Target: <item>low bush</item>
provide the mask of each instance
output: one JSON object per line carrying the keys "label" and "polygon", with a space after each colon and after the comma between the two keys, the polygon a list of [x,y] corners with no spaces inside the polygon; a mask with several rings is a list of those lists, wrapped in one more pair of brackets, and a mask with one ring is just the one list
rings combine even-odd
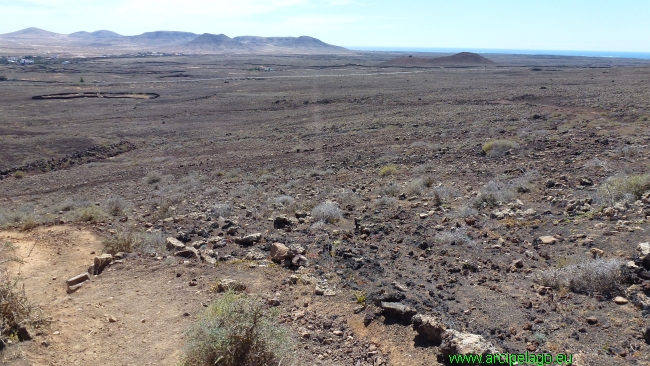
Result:
{"label": "low bush", "polygon": [[162,178],[162,175],[158,172],[154,171],[150,171],[145,177],[145,182],[148,184],[153,184],[161,182]]}
{"label": "low bush", "polygon": [[418,178],[410,181],[406,184],[402,192],[408,196],[420,196],[423,194],[425,186],[425,181],[422,179]]}
{"label": "low bush", "polygon": [[493,156],[496,157],[505,155],[509,151],[518,147],[517,143],[510,140],[501,139],[497,140],[493,140],[489,141],[483,145],[482,149],[485,154],[489,156]]}
{"label": "low bush", "polygon": [[291,355],[292,341],[289,331],[277,323],[276,318],[279,311],[275,308],[268,308],[260,299],[241,294],[229,290],[211,304],[193,327],[188,331],[185,352],[180,364],[184,366],[251,366],[292,365]]}
{"label": "low bush", "polygon": [[391,164],[389,165],[387,165],[381,168],[379,172],[379,175],[383,177],[386,176],[393,175],[396,173],[397,169],[397,168],[395,165]]}
{"label": "low bush", "polygon": [[17,171],[13,173],[13,177],[17,179],[21,179],[25,177],[26,175],[27,174],[23,171]]}
{"label": "low bush", "polygon": [[121,197],[110,197],[106,202],[107,212],[112,216],[119,216],[123,214],[125,209],[126,203]]}
{"label": "low bush", "polygon": [[497,207],[500,203],[504,203],[513,200],[517,195],[517,188],[518,184],[510,184],[506,182],[497,180],[488,182],[484,188],[475,199],[472,200],[472,207],[479,209],[482,208],[490,208]]}
{"label": "low bush", "polygon": [[6,81],[9,79],[4,75],[0,75],[0,81]]}
{"label": "low bush", "polygon": [[650,190],[650,174],[643,174],[641,175],[636,175],[616,176],[608,178],[601,186],[600,191],[600,195],[613,205],[614,203],[623,199],[634,200],[638,200],[646,192]]}
{"label": "low bush", "polygon": [[384,196],[396,197],[399,195],[400,191],[400,187],[394,182],[389,182],[388,184],[384,185],[383,185],[379,188],[378,193],[379,195]]}
{"label": "low bush", "polygon": [[137,242],[137,235],[131,230],[123,228],[118,229],[117,233],[103,240],[102,243],[104,247],[104,252],[108,253],[113,255],[119,252],[132,252]]}
{"label": "low bush", "polygon": [[106,213],[98,206],[94,205],[90,205],[77,211],[75,217],[76,221],[84,222],[95,223],[103,221],[106,217]]}
{"label": "low bush", "polygon": [[331,224],[337,222],[342,216],[341,212],[337,204],[331,201],[327,201],[314,207],[311,213],[312,218],[317,221]]}
{"label": "low bush", "polygon": [[222,217],[226,218],[227,217],[231,215],[232,209],[231,205],[227,203],[217,203],[212,207],[211,211],[211,215],[217,218]]}
{"label": "low bush", "polygon": [[585,260],[569,265],[564,264],[555,268],[549,269],[539,273],[537,277],[537,282],[544,286],[546,286],[556,289],[567,288],[577,293],[581,293],[590,295],[599,294],[607,296],[612,296],[620,293],[623,278],[621,268],[622,262],[615,259],[599,259]]}

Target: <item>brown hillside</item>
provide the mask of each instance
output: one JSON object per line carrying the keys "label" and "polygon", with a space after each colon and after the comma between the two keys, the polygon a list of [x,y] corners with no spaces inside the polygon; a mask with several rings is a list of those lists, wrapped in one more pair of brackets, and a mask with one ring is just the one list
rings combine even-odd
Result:
{"label": "brown hillside", "polygon": [[379,65],[384,66],[420,67],[441,66],[445,65],[450,66],[488,65],[496,64],[493,61],[475,53],[467,52],[462,52],[454,55],[435,58],[415,57],[410,56],[397,58],[385,62]]}

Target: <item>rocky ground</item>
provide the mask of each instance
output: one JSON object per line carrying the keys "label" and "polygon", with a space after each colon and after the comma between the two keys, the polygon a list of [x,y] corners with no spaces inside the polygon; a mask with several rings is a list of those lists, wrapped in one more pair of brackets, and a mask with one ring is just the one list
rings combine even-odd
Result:
{"label": "rocky ground", "polygon": [[[38,68],[0,67],[13,87],[0,90],[2,105],[2,175],[3,238],[40,255],[41,263],[24,265],[26,289],[51,317],[52,326],[3,353],[9,362],[28,364],[79,364],[112,356],[110,364],[175,364],[182,350],[183,331],[217,293],[210,290],[223,279],[233,279],[281,310],[280,321],[293,329],[298,364],[349,365],[432,365],[444,360],[445,355],[475,348],[482,352],[545,352],[574,354],[574,365],[649,364],[650,263],[647,232],[650,212],[648,165],[650,70],[647,66],[595,68],[546,65],[529,67],[500,64],[491,67],[410,69],[377,67],[385,58],[372,55],[322,57],[105,59],[86,61],[64,70],[57,65]],[[138,236],[132,254],[106,260],[114,264],[68,295],[65,280],[84,271],[103,250],[102,239],[115,254],[128,233]],[[33,95],[95,91],[160,94],[155,100],[115,99],[31,100]],[[144,341],[158,345],[140,354]],[[277,72],[259,72],[258,65],[275,68]],[[179,74],[190,75],[173,82],[166,76]],[[80,76],[94,83],[76,83]],[[178,337],[160,337],[175,331]]]}

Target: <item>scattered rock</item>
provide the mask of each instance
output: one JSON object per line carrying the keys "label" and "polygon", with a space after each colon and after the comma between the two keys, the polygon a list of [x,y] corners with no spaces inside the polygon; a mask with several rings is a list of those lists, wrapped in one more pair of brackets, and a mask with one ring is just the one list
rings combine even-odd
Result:
{"label": "scattered rock", "polygon": [[410,320],[417,312],[415,309],[401,303],[397,302],[381,302],[380,305],[383,314],[388,317],[395,317],[400,318],[404,320]]}
{"label": "scattered rock", "polygon": [[296,219],[288,217],[285,215],[282,215],[275,217],[273,224],[274,224],[274,228],[278,229],[282,229],[296,225],[297,223]]}
{"label": "scattered rock", "polygon": [[540,237],[536,239],[536,241],[542,244],[551,245],[556,243],[557,241],[557,239],[553,236],[540,236]]}
{"label": "scattered rock", "polygon": [[17,330],[17,334],[18,340],[22,342],[32,340],[32,337],[28,330],[25,326],[19,326]]}
{"label": "scattered rock", "polygon": [[93,268],[92,273],[94,275],[99,275],[105,268],[107,266],[112,262],[113,258],[114,257],[110,254],[102,254],[102,255],[95,257],[94,260]]}
{"label": "scattered rock", "polygon": [[180,251],[184,249],[185,249],[185,245],[181,242],[175,238],[169,236],[166,240],[166,249],[172,251]]}
{"label": "scattered rock", "polygon": [[117,319],[116,318],[112,316],[108,316],[107,318],[108,322],[112,323],[117,322]]}
{"label": "scattered rock", "polygon": [[66,281],[67,289],[67,293],[69,294],[74,292],[80,288],[85,283],[90,280],[90,278],[87,272],[78,275],[71,278]]}
{"label": "scattered rock", "polygon": [[482,336],[469,333],[464,333],[452,329],[445,331],[440,348],[440,352],[445,356],[456,354],[461,354],[466,355],[468,354],[483,355],[499,353],[501,351],[492,344],[486,341]]}
{"label": "scattered rock", "polygon": [[243,291],[246,289],[246,285],[236,280],[232,279],[224,279],[220,280],[216,287],[218,293],[219,292],[224,292],[230,290],[237,291],[235,292]]}
{"label": "scattered rock", "polygon": [[605,255],[605,252],[603,250],[596,248],[591,248],[590,251],[594,259],[601,258]]}
{"label": "scattered rock", "polygon": [[288,247],[281,243],[272,243],[270,251],[271,259],[276,262],[281,262],[286,258],[289,251]]}
{"label": "scattered rock", "polygon": [[235,238],[234,240],[237,244],[245,246],[249,246],[259,242],[260,241],[262,237],[262,233],[253,233],[255,234],[250,234],[239,238]]}
{"label": "scattered rock", "polygon": [[592,317],[588,317],[585,319],[588,324],[593,325],[597,324],[598,323],[598,319],[596,317],[590,316]]}
{"label": "scattered rock", "polygon": [[298,267],[302,266],[304,267],[308,265],[308,260],[305,256],[301,255],[296,255],[292,260],[292,265]]}
{"label": "scattered rock", "polygon": [[198,250],[192,247],[185,247],[185,249],[178,251],[177,251],[173,254],[180,257],[187,258],[199,257],[199,253]]}
{"label": "scattered rock", "polygon": [[619,296],[618,296],[614,298],[614,302],[619,305],[623,305],[628,303],[628,300],[626,298]]}
{"label": "scattered rock", "polygon": [[647,327],[643,333],[643,336],[647,344],[650,344],[650,327]]}
{"label": "scattered rock", "polygon": [[418,334],[424,337],[428,340],[435,343],[442,343],[442,337],[447,327],[437,318],[420,314],[416,314],[416,315],[412,317],[411,321],[413,325],[413,329],[418,332]]}

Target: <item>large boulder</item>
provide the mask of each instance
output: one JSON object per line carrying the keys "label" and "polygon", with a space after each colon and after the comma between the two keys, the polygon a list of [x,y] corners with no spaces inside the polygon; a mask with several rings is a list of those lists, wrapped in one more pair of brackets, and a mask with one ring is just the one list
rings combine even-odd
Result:
{"label": "large boulder", "polygon": [[459,354],[466,355],[471,354],[484,356],[490,354],[500,353],[499,349],[479,335],[461,332],[451,329],[445,331],[442,338],[442,342],[440,346],[440,352],[445,356]]}
{"label": "large boulder", "polygon": [[413,329],[418,332],[419,335],[424,337],[428,340],[435,343],[442,343],[442,337],[447,327],[437,318],[432,316],[428,316],[420,314],[416,314],[416,315],[412,317],[411,322],[413,325]]}

